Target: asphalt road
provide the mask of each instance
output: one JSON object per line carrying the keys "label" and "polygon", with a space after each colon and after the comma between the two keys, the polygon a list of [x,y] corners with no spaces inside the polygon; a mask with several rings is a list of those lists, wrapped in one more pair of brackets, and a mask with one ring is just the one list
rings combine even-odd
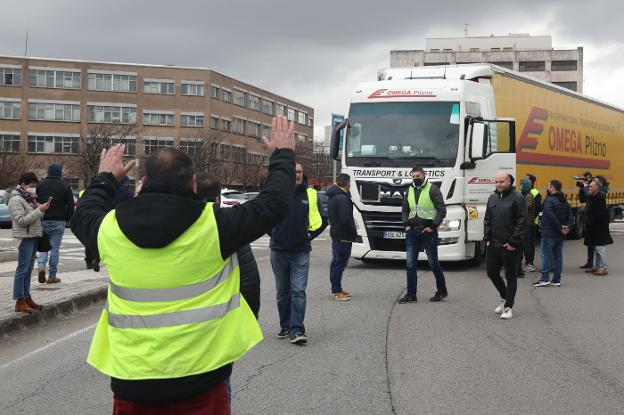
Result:
{"label": "asphalt road", "polygon": [[[306,324],[309,344],[299,347],[273,337],[279,329],[266,239],[253,244],[263,278],[260,320],[266,339],[235,365],[233,380],[233,413],[240,414],[482,414],[498,413],[513,414],[620,414],[624,413],[624,326],[621,319],[624,313],[621,245],[624,241],[624,223],[611,226],[616,244],[609,248],[610,276],[602,277],[589,276],[576,268],[584,261],[585,250],[580,241],[567,241],[564,250],[564,274],[561,287],[532,288],[535,273],[520,281],[513,320],[503,321],[493,312],[499,297],[481,268],[470,268],[462,264],[444,264],[450,296],[443,304],[426,301],[435,289],[434,278],[429,271],[420,272],[418,304],[396,305],[395,300],[404,292],[404,264],[364,264],[353,260],[345,274],[343,286],[354,294],[351,302],[333,302],[329,298],[328,268],[331,254],[328,235],[314,243],[308,289]],[[107,379],[84,363],[99,308],[90,309],[41,327],[30,329],[0,340],[0,413],[110,414],[111,396]]]}

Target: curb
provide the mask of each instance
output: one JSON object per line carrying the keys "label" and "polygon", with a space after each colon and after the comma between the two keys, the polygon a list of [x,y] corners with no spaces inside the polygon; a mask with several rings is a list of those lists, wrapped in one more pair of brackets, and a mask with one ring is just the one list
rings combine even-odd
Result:
{"label": "curb", "polygon": [[17,251],[13,250],[9,250],[11,251],[0,251],[0,263],[5,262],[17,261]]}
{"label": "curb", "polygon": [[43,310],[34,312],[30,314],[24,313],[15,313],[14,317],[0,320],[0,338],[8,336],[9,333],[39,324],[43,324],[56,318],[88,307],[106,299],[108,287],[108,285],[104,285],[103,287],[92,289],[68,299],[46,305]]}

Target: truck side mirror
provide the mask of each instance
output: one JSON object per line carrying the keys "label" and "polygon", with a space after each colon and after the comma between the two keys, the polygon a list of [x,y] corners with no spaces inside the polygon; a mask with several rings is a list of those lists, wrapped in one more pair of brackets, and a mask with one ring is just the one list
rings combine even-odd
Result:
{"label": "truck side mirror", "polygon": [[488,130],[486,124],[479,122],[474,122],[471,127],[471,138],[470,158],[471,160],[482,159],[485,157],[485,153],[487,140],[487,134]]}
{"label": "truck side mirror", "polygon": [[348,124],[348,119],[344,119],[338,124],[334,125],[332,130],[330,152],[330,157],[335,160],[339,160],[342,141],[343,136],[342,132]]}

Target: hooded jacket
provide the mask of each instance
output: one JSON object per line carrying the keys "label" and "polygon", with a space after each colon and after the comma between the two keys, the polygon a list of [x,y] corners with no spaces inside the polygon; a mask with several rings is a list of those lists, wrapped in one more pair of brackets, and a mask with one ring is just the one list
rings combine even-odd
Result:
{"label": "hooded jacket", "polygon": [[507,191],[501,192],[496,191],[489,197],[486,212],[484,219],[484,241],[489,242],[495,247],[500,247],[508,243],[516,248],[521,248],[526,230],[527,211],[526,202],[523,196],[519,193],[510,188]]}
{"label": "hooded jacket", "polygon": [[326,194],[328,197],[328,211],[330,227],[330,235],[334,240],[347,241],[355,241],[357,234],[356,226],[353,216],[353,204],[350,195],[337,185],[334,185],[327,190]]}
{"label": "hooded jacket", "polygon": [[[121,204],[115,210],[118,223],[125,236],[138,246],[146,249],[164,247],[182,235],[202,214],[205,204],[197,195],[183,185],[165,182],[148,181],[142,189],[138,197]],[[241,248],[267,233],[289,210],[295,183],[295,156],[292,150],[282,149],[275,152],[270,156],[268,180],[259,195],[247,203],[223,209],[213,205],[222,259],[227,258]],[[131,381],[111,378],[111,388],[115,395],[127,401],[152,403],[188,399],[210,389],[230,376],[233,365],[229,364],[213,371],[174,379],[158,379]],[[117,181],[111,173],[102,173],[95,178],[85,192],[72,220],[72,230],[79,240],[92,252],[97,253],[97,233],[104,217],[112,208],[112,202],[118,192]],[[255,301],[241,283],[241,293],[251,304]]]}
{"label": "hooded jacket", "polygon": [[564,235],[560,232],[563,225],[570,227],[571,229],[574,224],[574,219],[571,208],[563,193],[557,192],[557,193],[548,195],[545,200],[542,207],[541,231],[542,237],[560,239],[564,239]]}
{"label": "hooded jacket", "polygon": [[[311,245],[310,241],[322,233],[327,226],[327,218],[321,214],[322,219],[322,224],[320,228],[311,232],[309,230],[309,204],[307,190],[308,186],[307,177],[304,175],[302,183],[297,186],[293,197],[291,207],[286,217],[274,227],[271,233],[271,239],[270,246],[272,250],[295,252],[307,252],[311,251]],[[321,212],[321,200],[317,197],[317,205],[320,214]]]}
{"label": "hooded jacket", "polygon": [[72,192],[70,187],[62,181],[62,164],[58,163],[49,164],[47,177],[43,180],[37,188],[37,201],[41,204],[46,203],[49,197],[54,197],[48,209],[45,213],[43,221],[62,221],[69,222],[74,212],[74,201]]}

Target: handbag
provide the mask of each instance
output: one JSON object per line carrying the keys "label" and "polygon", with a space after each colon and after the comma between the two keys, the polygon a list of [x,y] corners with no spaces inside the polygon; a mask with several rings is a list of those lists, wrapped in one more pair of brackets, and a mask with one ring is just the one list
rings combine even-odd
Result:
{"label": "handbag", "polygon": [[42,236],[38,237],[37,246],[37,251],[40,252],[47,252],[51,250],[52,248],[50,239],[50,235],[47,232],[43,231]]}

